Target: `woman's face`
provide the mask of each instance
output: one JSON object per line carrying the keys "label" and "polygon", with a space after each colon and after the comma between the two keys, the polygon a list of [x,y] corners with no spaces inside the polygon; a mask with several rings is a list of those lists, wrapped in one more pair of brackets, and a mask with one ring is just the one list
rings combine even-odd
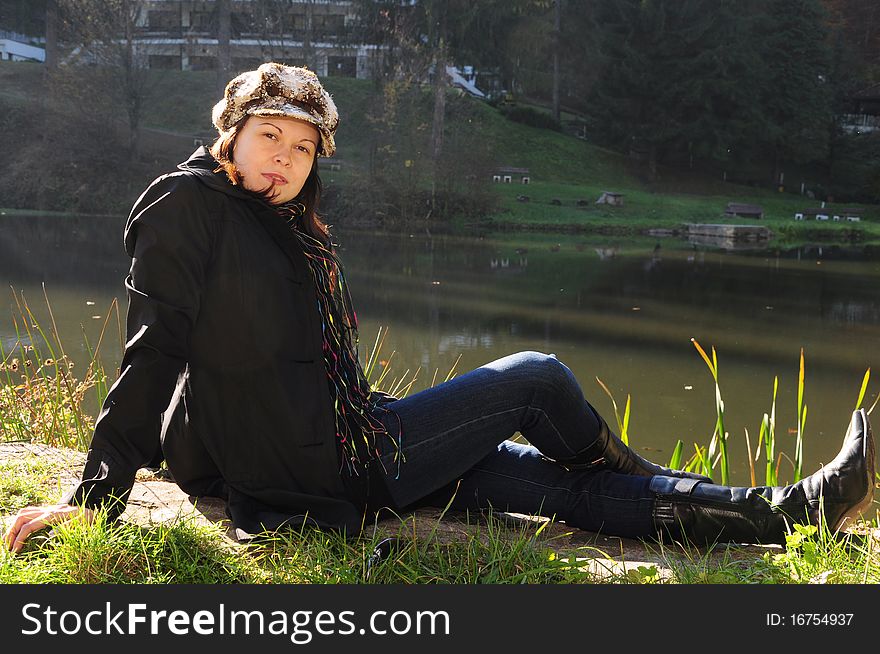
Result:
{"label": "woman's face", "polygon": [[250,116],[239,130],[232,152],[232,159],[242,178],[243,187],[251,191],[261,192],[271,189],[274,196],[271,203],[281,204],[297,197],[310,173],[316,154],[320,137],[317,129],[311,124],[294,118]]}

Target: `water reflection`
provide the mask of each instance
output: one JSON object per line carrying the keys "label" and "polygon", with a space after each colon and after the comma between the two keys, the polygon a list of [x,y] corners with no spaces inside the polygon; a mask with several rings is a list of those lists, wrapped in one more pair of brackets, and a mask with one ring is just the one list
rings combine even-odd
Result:
{"label": "water reflection", "polygon": [[[748,428],[754,452],[762,413],[769,411],[774,375],[779,377],[778,417],[779,449],[793,454],[798,356],[803,346],[807,365],[806,399],[809,409],[804,455],[810,468],[836,454],[866,368],[872,364],[880,329],[880,302],[877,295],[880,254],[875,247],[804,247],[789,251],[712,249],[675,239],[586,237],[581,235],[485,234],[466,237],[421,233],[366,233],[336,229],[361,325],[361,354],[371,347],[380,327],[390,327],[383,358],[392,362],[391,379],[419,370],[414,392],[444,378],[458,358],[458,373],[519,350],[553,352],[575,372],[591,402],[613,422],[610,402],[597,385],[596,376],[609,386],[622,407],[628,393],[632,398],[631,439],[650,456],[664,463],[679,437],[692,453],[694,441],[707,444],[714,426],[714,384],[689,339],[717,349],[736,483],[748,483],[744,431]],[[94,344],[113,297],[124,301],[123,279],[129,263],[121,244],[122,219],[3,218],[0,233],[0,278],[25,293],[39,320],[45,319],[41,284],[45,284],[68,354],[86,361],[85,339]],[[5,311],[0,311],[0,338],[7,349],[16,339],[11,317],[17,311],[10,291]],[[119,364],[119,337],[107,338],[104,360],[110,370]],[[869,386],[869,403],[877,392]]]}

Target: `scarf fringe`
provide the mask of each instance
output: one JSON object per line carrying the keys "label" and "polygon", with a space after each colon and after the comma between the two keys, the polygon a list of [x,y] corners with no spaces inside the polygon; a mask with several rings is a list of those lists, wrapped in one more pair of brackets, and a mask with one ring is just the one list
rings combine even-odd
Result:
{"label": "scarf fringe", "polygon": [[378,438],[389,438],[395,449],[395,459],[400,463],[400,442],[391,436],[380,421],[374,417],[370,400],[371,389],[357,354],[359,339],[357,318],[341,263],[333,249],[334,243],[326,244],[305,232],[300,219],[306,209],[300,202],[277,206],[278,213],[287,221],[305,253],[315,283],[319,314],[321,318],[322,350],[335,417],[336,438],[342,450],[342,466],[352,475],[358,475],[361,468],[370,460],[379,460]]}

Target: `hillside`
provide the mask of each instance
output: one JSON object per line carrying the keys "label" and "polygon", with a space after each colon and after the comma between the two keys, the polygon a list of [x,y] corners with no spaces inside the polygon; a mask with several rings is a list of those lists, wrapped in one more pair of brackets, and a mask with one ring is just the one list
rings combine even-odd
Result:
{"label": "hillside", "polygon": [[[683,222],[723,222],[723,208],[731,201],[759,204],[765,208],[765,225],[785,231],[808,231],[831,239],[874,238],[880,219],[880,206],[866,206],[860,224],[792,224],[794,212],[816,203],[802,196],[727,183],[694,173],[685,177],[674,171],[661,171],[659,183],[649,184],[641,180],[633,161],[574,136],[510,121],[496,109],[478,100],[459,98],[468,111],[448,111],[446,127],[447,140],[473,139],[462,146],[484,147],[492,164],[529,169],[531,184],[495,184],[491,192],[499,196],[498,210],[487,217],[487,226],[594,231],[620,230],[625,231],[678,227]],[[46,209],[108,213],[124,211],[147,182],[187,155],[195,137],[209,141],[215,133],[210,122],[210,109],[218,99],[213,71],[149,71],[146,79],[141,158],[133,164],[122,159],[117,142],[112,157],[105,160],[106,148],[92,151],[102,162],[83,164],[82,157],[91,154],[78,140],[58,153],[73,166],[84,165],[100,177],[103,165],[111,179],[73,185],[61,171],[50,176],[51,202],[42,194],[43,186],[25,191],[20,180],[0,187],[0,207]],[[0,61],[0,144],[12,157],[14,168],[21,176],[37,157],[31,150],[49,122],[62,133],[77,129],[56,123],[77,119],[45,109],[46,85],[41,66]],[[371,81],[329,77],[323,81],[339,107],[341,119],[337,137],[340,172],[324,176],[326,183],[342,194],[352,176],[367,173],[371,147],[381,146],[366,109],[381,106],[382,98]],[[423,102],[415,119],[417,133],[412,139],[412,151],[397,150],[389,160],[404,173],[405,159],[425,160],[419,145],[425,143],[431,127],[430,102]],[[624,194],[624,207],[596,206],[595,201],[605,189]],[[118,132],[125,114],[112,112]],[[150,130],[172,135],[167,145]],[[76,136],[89,142],[85,128]],[[393,177],[398,171],[386,168],[383,173]],[[485,183],[493,185],[488,170]],[[96,106],[95,111],[107,111],[107,107]]]}

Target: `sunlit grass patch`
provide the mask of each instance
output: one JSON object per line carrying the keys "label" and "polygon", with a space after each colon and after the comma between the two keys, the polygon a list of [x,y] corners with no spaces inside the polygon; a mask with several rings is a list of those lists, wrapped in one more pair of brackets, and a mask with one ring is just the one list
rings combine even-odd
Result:
{"label": "sunlit grass patch", "polygon": [[55,480],[57,467],[53,462],[44,460],[34,456],[12,460],[0,461],[0,514],[10,514],[26,506],[52,501],[57,495]]}
{"label": "sunlit grass patch", "polygon": [[224,541],[216,525],[202,525],[183,519],[168,525],[160,524],[145,528],[125,522],[107,520],[106,514],[99,512],[92,524],[78,519],[63,523],[30,538],[23,553],[13,557],[4,550],[0,554],[0,583],[59,583],[82,584],[96,583],[187,584],[248,583],[258,579],[252,560],[242,555]]}

